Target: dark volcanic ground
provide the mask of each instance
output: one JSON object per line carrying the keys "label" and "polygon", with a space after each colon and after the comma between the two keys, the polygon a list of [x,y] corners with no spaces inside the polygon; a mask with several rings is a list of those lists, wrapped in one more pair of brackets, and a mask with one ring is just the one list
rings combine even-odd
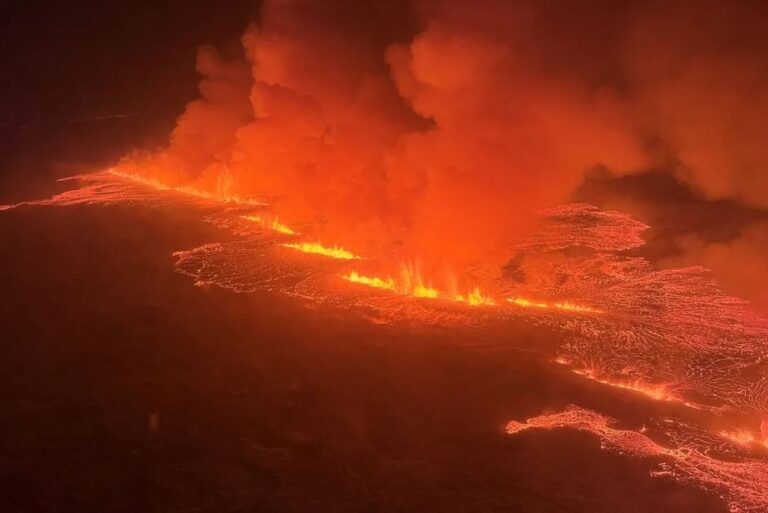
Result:
{"label": "dark volcanic ground", "polygon": [[596,437],[571,431],[531,432],[512,437],[503,435],[504,423],[575,403],[612,414],[638,417],[668,407],[584,381],[545,362],[541,356],[512,348],[543,343],[514,326],[495,333],[371,325],[346,313],[314,309],[277,295],[241,295],[222,290],[195,288],[187,277],[173,273],[171,253],[225,236],[183,212],[125,207],[77,207],[69,208],[26,208],[0,213],[0,324],[3,336],[0,357],[0,511],[7,513],[64,512],[517,512],[726,512],[724,504],[708,493],[649,476],[651,464],[601,452]]}

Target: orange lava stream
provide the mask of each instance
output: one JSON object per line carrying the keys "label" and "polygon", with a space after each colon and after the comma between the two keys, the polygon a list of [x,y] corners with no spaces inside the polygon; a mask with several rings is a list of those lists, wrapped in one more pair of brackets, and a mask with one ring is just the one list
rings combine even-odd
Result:
{"label": "orange lava stream", "polygon": [[383,279],[376,277],[363,276],[354,271],[353,271],[341,277],[350,282],[365,285],[370,287],[396,291],[395,281],[391,278]]}
{"label": "orange lava stream", "polygon": [[244,215],[240,217],[245,220],[259,224],[267,228],[279,233],[289,235],[296,235],[297,233],[289,227],[285,225],[280,223],[276,218],[269,220],[256,215]]}
{"label": "orange lava stream", "polygon": [[698,443],[702,434],[691,431],[686,425],[669,420],[652,429],[670,442],[672,446],[663,446],[649,437],[645,428],[639,431],[612,427],[614,419],[577,406],[570,406],[561,412],[530,418],[524,422],[512,421],[507,424],[506,431],[510,436],[531,429],[549,430],[568,428],[589,432],[600,438],[602,450],[644,458],[653,458],[660,462],[651,472],[650,476],[670,478],[682,483],[688,483],[715,492],[727,501],[730,511],[737,513],[762,513],[768,510],[768,464],[763,460],[744,455],[731,462],[719,459]]}
{"label": "orange lava stream", "polygon": [[573,372],[596,382],[613,387],[640,393],[654,400],[661,401],[679,402],[688,404],[677,395],[669,391],[669,386],[663,384],[655,385],[644,383],[639,380],[611,380],[598,377],[594,371],[590,369],[573,370]]}
{"label": "orange lava stream", "polygon": [[169,186],[156,179],[143,176],[131,173],[122,172],[112,168],[107,171],[109,174],[159,190],[166,191],[175,191],[185,195],[197,197],[201,199],[226,203],[243,204],[257,206],[264,206],[264,203],[252,198],[245,198],[238,195],[213,193],[187,185],[181,186]]}
{"label": "orange lava stream", "polygon": [[357,256],[345,249],[337,246],[329,247],[324,246],[318,243],[286,243],[281,245],[304,253],[315,254],[331,258],[346,260],[360,259],[361,257]]}
{"label": "orange lava stream", "polygon": [[402,295],[406,295],[421,298],[437,299],[440,295],[438,290],[423,284],[420,278],[412,274],[404,267],[402,273],[402,278],[399,283],[394,279],[390,277],[386,278],[363,276],[355,271],[353,271],[342,277],[346,280],[355,283],[375,288],[384,289],[396,292]]}
{"label": "orange lava stream", "polygon": [[[383,289],[397,292],[401,294],[419,298],[440,299],[466,304],[470,306],[499,306],[494,298],[484,293],[477,287],[467,294],[460,294],[450,295],[430,286],[424,285],[418,273],[414,273],[409,267],[404,266],[401,272],[401,281],[399,282],[390,277],[384,278],[372,276],[363,276],[355,270],[341,277],[350,282],[375,288]],[[518,306],[533,308],[551,308],[568,312],[603,313],[599,310],[567,302],[549,303],[536,302],[521,298],[509,298],[507,301]]]}
{"label": "orange lava stream", "polygon": [[478,287],[466,295],[459,294],[452,296],[440,292],[439,290],[423,284],[420,277],[410,271],[407,267],[403,267],[401,283],[396,282],[392,277],[385,278],[365,276],[353,271],[341,277],[350,282],[376,288],[388,290],[404,295],[420,298],[449,300],[464,303],[471,306],[496,306],[496,302],[489,296],[482,293]]}
{"label": "orange lava stream", "polygon": [[601,310],[585,306],[574,304],[566,301],[562,302],[549,303],[527,299],[520,297],[507,298],[507,302],[525,308],[552,309],[573,312],[602,314],[604,312]]}

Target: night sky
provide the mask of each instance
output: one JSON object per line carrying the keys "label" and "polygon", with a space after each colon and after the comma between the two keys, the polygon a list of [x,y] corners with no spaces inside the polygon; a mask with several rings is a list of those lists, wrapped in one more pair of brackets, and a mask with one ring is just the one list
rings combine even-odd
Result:
{"label": "night sky", "polygon": [[[164,143],[176,117],[197,93],[197,76],[194,67],[196,50],[203,43],[215,44],[225,52],[239,53],[239,35],[258,12],[258,2],[241,0],[213,3],[203,1],[177,2],[164,0],[125,3],[83,0],[75,2],[10,1],[0,4],[0,60],[3,64],[0,104],[0,193],[4,199],[18,198],[52,179],[71,173],[71,166],[103,165],[116,159],[134,147],[151,147]],[[127,116],[111,119],[97,119],[112,116]]]}

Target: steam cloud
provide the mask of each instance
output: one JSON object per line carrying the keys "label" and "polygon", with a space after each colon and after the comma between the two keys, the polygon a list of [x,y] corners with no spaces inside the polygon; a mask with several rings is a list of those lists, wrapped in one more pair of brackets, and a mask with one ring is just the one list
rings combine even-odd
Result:
{"label": "steam cloud", "polygon": [[291,225],[311,220],[316,237],[364,252],[394,252],[434,264],[464,265],[476,261],[503,263],[507,244],[533,229],[536,209],[568,200],[589,170],[599,167],[618,175],[665,167],[706,198],[732,199],[754,207],[768,207],[768,60],[768,35],[757,12],[746,3],[704,0],[693,6],[668,2],[445,0],[366,2],[356,1],[266,0],[259,23],[250,27],[242,38],[245,58],[227,62],[210,47],[200,48],[201,98],[189,104],[173,132],[168,149],[149,157],[127,159],[125,166],[139,166],[138,172],[225,193],[268,193],[280,218]]}

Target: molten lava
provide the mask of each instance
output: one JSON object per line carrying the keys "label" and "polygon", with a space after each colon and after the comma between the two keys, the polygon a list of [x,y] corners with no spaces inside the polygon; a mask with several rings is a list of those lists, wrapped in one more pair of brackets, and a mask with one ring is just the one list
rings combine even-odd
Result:
{"label": "molten lava", "polygon": [[512,304],[526,308],[540,308],[544,309],[549,308],[549,304],[541,302],[537,302],[533,301],[523,298],[508,298],[507,301]]}
{"label": "molten lava", "polygon": [[360,259],[361,257],[357,256],[345,249],[337,246],[329,247],[324,246],[318,243],[303,243],[286,243],[281,245],[304,253],[320,255],[331,258],[346,260]]}
{"label": "molten lava", "polygon": [[365,285],[371,287],[395,291],[396,289],[395,281],[391,278],[383,279],[376,277],[363,276],[354,271],[353,271],[341,277],[350,282]]}
{"label": "molten lava", "polygon": [[603,311],[594,308],[575,304],[567,301],[551,303],[531,300],[520,297],[512,297],[507,298],[507,302],[525,308],[553,309],[572,312],[589,313],[603,313]]}
{"label": "molten lava", "polygon": [[415,286],[412,292],[413,296],[421,298],[438,298],[439,294],[438,290],[436,289],[419,284]]}
{"label": "molten lava", "polygon": [[341,277],[350,282],[376,288],[390,290],[402,295],[430,299],[443,299],[463,303],[472,306],[496,306],[496,302],[490,297],[482,293],[478,286],[473,291],[466,295],[459,294],[452,296],[441,292],[437,289],[423,284],[421,278],[412,272],[408,266],[402,267],[400,283],[391,277],[385,278],[365,276],[353,271]]}
{"label": "molten lava", "polygon": [[[665,419],[656,425],[638,430],[620,429],[611,426],[616,420],[598,413],[576,406],[570,406],[562,412],[530,418],[524,422],[512,421],[507,424],[506,431],[510,436],[532,429],[550,430],[568,428],[589,432],[600,438],[602,450],[644,458],[651,458],[659,462],[657,468],[650,473],[654,477],[667,477],[683,483],[689,483],[721,495],[727,501],[732,512],[747,513],[761,513],[768,510],[768,463],[761,459],[756,459],[747,453],[730,453],[728,460],[719,459],[715,453],[709,451],[706,447],[719,445],[724,438],[701,431],[681,422]],[[669,441],[667,446],[659,444],[648,436],[649,431]],[[701,446],[703,439],[708,441],[707,446]]]}
{"label": "molten lava", "polygon": [[429,298],[434,299],[439,297],[439,290],[423,285],[419,279],[414,283],[407,272],[402,273],[403,278],[400,282],[396,282],[393,278],[385,278],[362,276],[354,270],[348,274],[343,276],[344,279],[351,282],[375,288],[385,289],[397,292],[399,294],[422,298]]}
{"label": "molten lava", "polygon": [[652,399],[659,401],[672,401],[686,403],[680,397],[669,390],[669,386],[661,384],[657,385],[644,383],[639,380],[614,380],[598,377],[594,370],[587,369],[581,370],[573,370],[575,373],[602,384],[631,391],[640,393]]}
{"label": "molten lava", "polygon": [[260,216],[256,215],[243,215],[242,218],[248,221],[256,223],[261,225],[264,227],[272,230],[279,233],[289,235],[294,235],[297,233],[289,227],[285,225],[280,223],[276,217],[271,219],[266,219]]}
{"label": "molten lava", "polygon": [[186,195],[206,200],[227,203],[257,206],[266,206],[262,201],[249,197],[243,197],[235,194],[225,193],[221,191],[214,193],[188,185],[175,186],[171,186],[153,178],[126,172],[112,168],[106,171],[108,173],[135,183],[147,186],[154,189],[162,191],[174,191]]}
{"label": "molten lava", "polygon": [[477,286],[474,290],[467,295],[456,295],[454,299],[459,302],[464,302],[472,306],[495,306],[496,302],[490,297],[482,293]]}

